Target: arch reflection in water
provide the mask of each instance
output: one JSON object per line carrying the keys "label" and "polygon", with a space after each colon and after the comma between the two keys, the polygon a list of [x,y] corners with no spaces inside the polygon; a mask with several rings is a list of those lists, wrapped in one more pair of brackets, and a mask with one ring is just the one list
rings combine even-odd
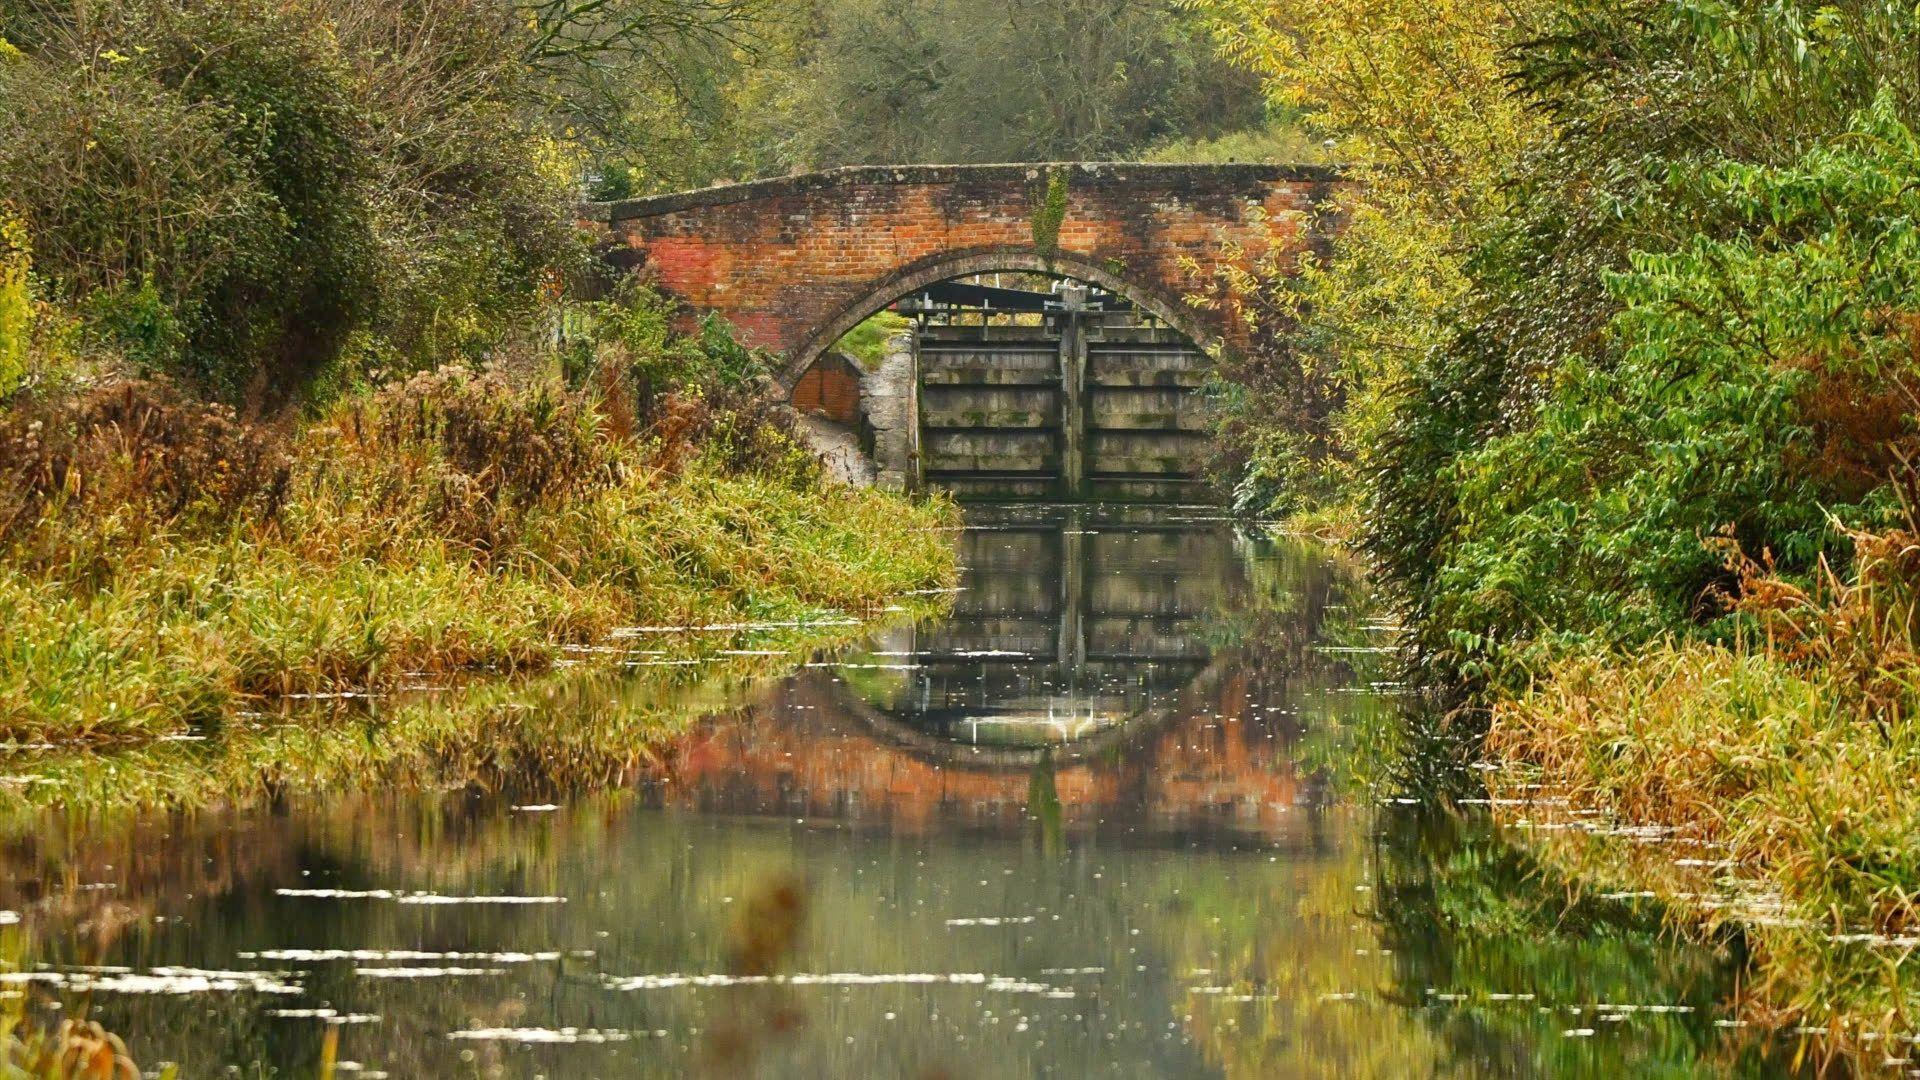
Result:
{"label": "arch reflection in water", "polygon": [[[1235,837],[1313,845],[1327,777],[1293,763],[1306,728],[1296,696],[1343,677],[1327,655],[1307,648],[1324,613],[1339,595],[1339,580],[1328,563],[1302,558],[1276,572],[1276,551],[1251,561],[1236,549],[1248,542],[1207,511],[1071,506],[976,507],[960,543],[964,573],[951,615],[882,635],[869,650],[814,667],[779,687],[743,724],[732,718],[709,723],[667,760],[660,797],[680,805],[739,813],[842,817],[879,828],[1004,830],[1030,819],[1166,842]],[[1248,635],[1247,619],[1262,610],[1282,632]],[[1279,596],[1261,594],[1260,574],[1286,582]]]}

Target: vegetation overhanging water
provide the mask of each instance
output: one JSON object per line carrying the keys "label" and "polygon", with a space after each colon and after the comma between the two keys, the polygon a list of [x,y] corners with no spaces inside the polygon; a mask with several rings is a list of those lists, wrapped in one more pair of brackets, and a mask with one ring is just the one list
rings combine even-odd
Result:
{"label": "vegetation overhanging water", "polygon": [[[1324,549],[1240,531],[1209,512],[1020,507],[978,512],[958,540],[966,572],[958,590],[823,652],[793,628],[633,634],[608,644],[629,667],[307,706],[324,717],[250,718],[187,740],[116,753],[16,752],[8,756],[5,908],[19,1007],[83,1012],[125,1035],[140,1062],[179,1061],[192,1076],[235,1065],[296,1075],[343,1063],[393,1076],[757,1073],[1288,1075],[1718,1075],[1731,1068],[1789,1074],[1781,1046],[1740,1026],[1739,954],[1730,941],[1687,944],[1642,901],[1579,894],[1488,813],[1464,760],[1406,745],[1388,660],[1394,631],[1351,568]],[[152,811],[125,805],[126,775],[149,777]]]}

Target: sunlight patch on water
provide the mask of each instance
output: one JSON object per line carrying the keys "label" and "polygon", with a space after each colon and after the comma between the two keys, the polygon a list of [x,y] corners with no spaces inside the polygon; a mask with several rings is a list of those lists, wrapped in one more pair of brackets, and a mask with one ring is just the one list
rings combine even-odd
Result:
{"label": "sunlight patch on water", "polygon": [[503,895],[481,896],[453,896],[419,892],[409,892],[381,889],[358,890],[336,889],[278,888],[275,893],[280,896],[325,899],[368,899],[393,900],[401,904],[416,905],[496,904],[511,905],[565,904],[568,898],[556,896],[517,896]]}
{"label": "sunlight patch on water", "polygon": [[[461,1030],[448,1033],[448,1039],[550,1044],[572,1044],[589,1043],[594,1044],[631,1041],[633,1034],[623,1031],[566,1027],[557,1029],[543,1028],[486,1028]],[[651,1033],[654,1037],[665,1037],[665,1030]]]}
{"label": "sunlight patch on water", "polygon": [[[238,952],[239,959],[257,959],[286,962],[363,961],[482,961],[511,964],[556,961],[567,955],[559,951],[521,952],[441,951],[360,949],[306,949],[289,948]],[[578,957],[590,957],[594,954],[587,949],[569,954]]]}

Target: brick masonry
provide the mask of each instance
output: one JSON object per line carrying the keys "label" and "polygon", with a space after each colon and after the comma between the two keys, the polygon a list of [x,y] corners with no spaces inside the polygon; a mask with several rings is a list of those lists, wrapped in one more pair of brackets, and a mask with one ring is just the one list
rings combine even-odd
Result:
{"label": "brick masonry", "polygon": [[857,364],[838,354],[829,354],[805,370],[794,386],[790,398],[791,405],[800,412],[820,415],[841,424],[855,425],[860,417],[861,372]]}
{"label": "brick masonry", "polygon": [[[603,233],[613,265],[633,270],[698,312],[717,312],[737,326],[746,341],[782,356],[782,384],[789,388],[845,332],[881,307],[918,288],[959,275],[994,271],[1051,270],[1117,290],[1202,344],[1243,342],[1240,325],[1219,307],[1195,307],[1185,298],[1202,290],[1226,260],[1248,261],[1276,251],[1286,259],[1320,243],[1334,226],[1333,195],[1347,182],[1332,168],[1246,164],[1194,165],[1077,163],[964,166],[858,167],[583,207],[583,221]],[[1067,175],[1067,205],[1053,258],[1044,258],[1033,239],[1035,212],[1055,171]]]}

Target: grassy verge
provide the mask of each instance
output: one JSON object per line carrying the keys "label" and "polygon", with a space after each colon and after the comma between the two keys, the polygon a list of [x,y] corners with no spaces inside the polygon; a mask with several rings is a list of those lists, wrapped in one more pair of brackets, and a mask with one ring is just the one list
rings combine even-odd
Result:
{"label": "grassy verge", "polygon": [[[575,793],[620,786],[664,743],[701,718],[738,706],[756,683],[785,674],[817,650],[845,645],[872,631],[870,622],[689,635],[633,643],[633,652],[596,651],[591,660],[563,660],[558,670],[525,679],[489,678],[361,698],[276,702],[221,721],[190,740],[165,739],[103,747],[66,747],[18,752],[0,758],[9,790],[0,801],[0,837],[23,835],[47,828],[46,810],[56,807],[84,823],[139,810],[253,806],[268,796],[361,786],[372,775],[394,790],[436,790],[454,786],[512,792],[528,802],[563,801]],[[921,603],[889,615],[906,619],[933,609]]]}
{"label": "grassy verge", "polygon": [[1604,811],[1605,827],[1572,813],[1538,836],[1552,857],[1580,876],[1661,901],[1692,926],[1739,926],[1754,947],[1754,1018],[1798,1028],[1824,1048],[1848,1052],[1869,1068],[1905,1063],[1920,1032],[1920,974],[1911,958],[1920,943],[1920,736],[1912,723],[1920,674],[1914,649],[1916,536],[1911,531],[1859,538],[1855,580],[1806,591],[1745,568],[1742,638],[1730,644],[1665,642],[1630,654],[1564,658],[1534,689],[1495,708],[1491,752],[1515,765],[1495,775],[1494,795],[1513,799],[1511,819],[1541,825],[1546,794],[1572,808]]}
{"label": "grassy verge", "polygon": [[266,431],[133,383],[43,410],[15,409],[4,418],[0,520],[0,741],[140,740],[182,731],[264,697],[383,689],[451,670],[528,671],[551,667],[569,645],[595,644],[623,625],[822,620],[872,612],[906,590],[947,583],[954,572],[943,507],[824,486],[779,434],[691,402],[669,403],[648,433],[633,434],[616,395],[451,369],[348,402],[294,431]]}

